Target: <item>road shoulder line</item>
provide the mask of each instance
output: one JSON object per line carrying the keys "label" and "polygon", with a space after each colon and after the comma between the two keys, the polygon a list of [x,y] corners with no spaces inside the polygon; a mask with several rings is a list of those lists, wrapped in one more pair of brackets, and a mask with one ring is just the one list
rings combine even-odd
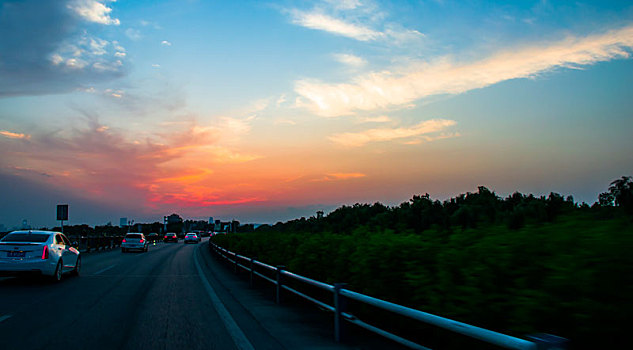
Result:
{"label": "road shoulder line", "polygon": [[201,280],[211,300],[213,305],[223,322],[228,332],[232,338],[237,348],[241,350],[254,350],[254,348],[225,307],[208,281],[201,267],[197,256],[199,249],[195,249],[193,256],[195,265]]}

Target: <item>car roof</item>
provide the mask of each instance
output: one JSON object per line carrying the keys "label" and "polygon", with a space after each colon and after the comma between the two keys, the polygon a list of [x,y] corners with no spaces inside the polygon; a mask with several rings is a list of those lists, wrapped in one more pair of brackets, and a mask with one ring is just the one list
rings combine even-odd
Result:
{"label": "car roof", "polygon": [[51,235],[56,234],[61,234],[61,232],[52,231],[38,230],[19,230],[17,231],[13,231],[8,233],[11,234],[15,233],[24,234],[30,234],[28,233],[37,234],[47,234]]}

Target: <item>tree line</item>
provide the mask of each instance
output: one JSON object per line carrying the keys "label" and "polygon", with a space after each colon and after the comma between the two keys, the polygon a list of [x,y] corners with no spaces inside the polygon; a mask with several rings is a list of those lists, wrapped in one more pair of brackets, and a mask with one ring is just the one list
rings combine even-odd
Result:
{"label": "tree line", "polygon": [[229,249],[271,264],[285,265],[289,270],[327,283],[346,282],[350,289],[435,314],[518,336],[536,332],[546,332],[569,338],[573,348],[631,347],[632,343],[623,326],[633,313],[633,253],[633,182],[630,175],[612,182],[593,205],[575,203],[572,197],[554,193],[539,197],[517,193],[502,198],[482,185],[476,192],[463,194],[444,201],[432,200],[429,195],[414,196],[406,202],[392,208],[378,203],[343,206],[321,218],[303,218],[268,226],[250,227],[245,232],[212,237],[215,242]]}

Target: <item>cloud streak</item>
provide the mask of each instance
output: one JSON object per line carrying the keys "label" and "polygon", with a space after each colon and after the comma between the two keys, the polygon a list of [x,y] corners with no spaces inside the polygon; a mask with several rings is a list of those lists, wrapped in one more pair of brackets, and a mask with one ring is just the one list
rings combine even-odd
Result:
{"label": "cloud streak", "polygon": [[458,62],[447,56],[430,62],[421,62],[410,65],[402,69],[387,70],[358,76],[349,83],[332,84],[308,79],[296,81],[294,91],[299,95],[297,106],[307,108],[319,116],[334,117],[353,114],[357,111],[370,111],[403,106],[425,97],[440,94],[457,94],[491,85],[506,80],[520,78],[531,78],[556,68],[580,68],[584,66],[620,58],[628,58],[633,47],[633,26],[629,26],[601,34],[582,37],[571,37],[555,42],[524,46],[498,52],[486,58],[471,62]]}
{"label": "cloud streak", "polygon": [[0,135],[1,135],[8,138],[15,139],[26,139],[26,140],[30,139],[30,135],[22,133],[16,133],[8,131],[2,130],[0,130]]}
{"label": "cloud streak", "polygon": [[292,13],[292,23],[308,28],[325,31],[329,33],[346,37],[361,41],[369,41],[376,40],[384,36],[384,34],[361,25],[350,23],[323,13],[315,12],[306,12],[295,10]]}
{"label": "cloud streak", "polygon": [[[335,134],[328,138],[333,142],[348,147],[360,147],[372,142],[381,142],[418,137],[424,135],[435,133],[442,131],[449,127],[456,125],[456,121],[441,119],[432,119],[407,128],[379,128],[371,129],[360,132],[351,132]],[[426,140],[431,141],[434,137],[426,136]]]}
{"label": "cloud streak", "polygon": [[367,61],[361,57],[355,55],[349,54],[335,54],[334,57],[335,60],[346,65],[354,67],[361,67],[367,64]]}
{"label": "cloud streak", "polygon": [[307,10],[292,9],[286,11],[290,16],[291,22],[296,25],[315,30],[319,30],[335,35],[349,38],[363,42],[381,41],[383,43],[396,46],[417,41],[425,35],[415,30],[406,29],[397,24],[384,22],[385,15],[373,4],[365,4],[360,1],[338,1],[326,0],[325,2],[317,3],[314,8]]}

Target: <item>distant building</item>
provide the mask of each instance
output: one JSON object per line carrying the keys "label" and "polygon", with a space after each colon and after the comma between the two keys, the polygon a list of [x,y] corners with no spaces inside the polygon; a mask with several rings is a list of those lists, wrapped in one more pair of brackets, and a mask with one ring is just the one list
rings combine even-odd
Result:
{"label": "distant building", "polygon": [[120,225],[118,226],[123,227],[128,225],[128,221],[127,217],[123,217],[121,218],[120,219]]}
{"label": "distant building", "polygon": [[214,218],[213,217],[209,217],[209,222],[208,220],[209,224],[214,224]]}

